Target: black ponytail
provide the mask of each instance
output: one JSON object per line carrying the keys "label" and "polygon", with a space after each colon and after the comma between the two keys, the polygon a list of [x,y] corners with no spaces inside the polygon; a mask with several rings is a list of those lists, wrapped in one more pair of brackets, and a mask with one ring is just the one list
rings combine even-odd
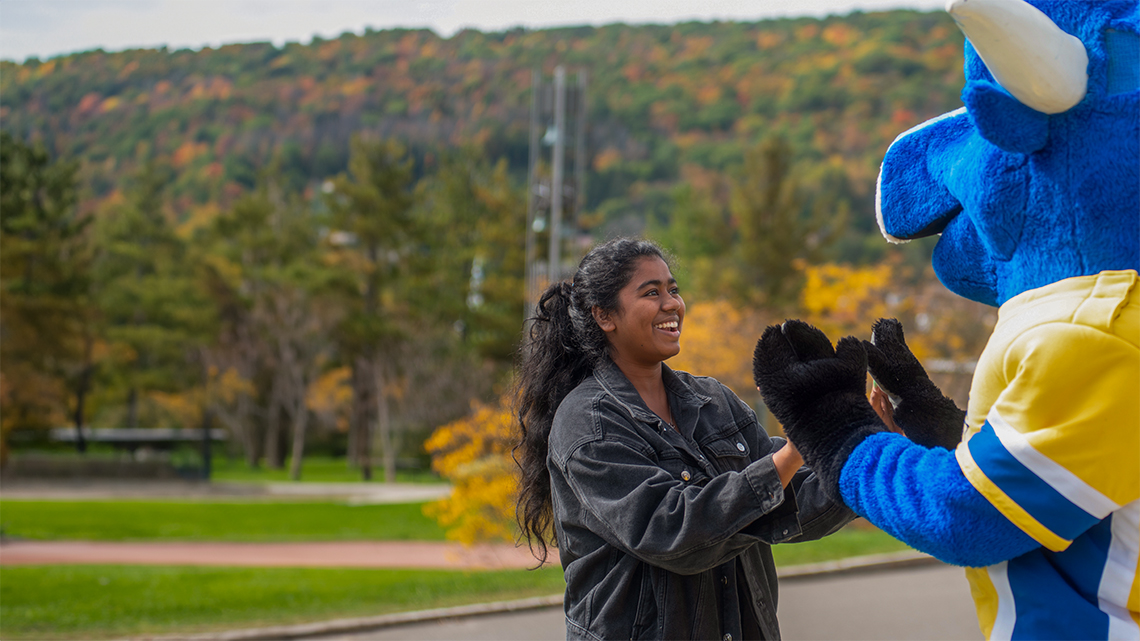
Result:
{"label": "black ponytail", "polygon": [[593,318],[593,307],[609,312],[618,312],[620,292],[628,282],[640,259],[652,256],[667,261],[661,249],[649,241],[619,238],[596,247],[581,262],[572,282],[554,283],[543,293],[529,322],[529,332],[525,338],[515,391],[520,439],[515,448],[515,456],[521,471],[516,515],[522,533],[540,564],[548,558],[548,545],[556,545],[553,535],[553,515],[549,472],[547,468],[548,440],[555,413],[563,399],[592,372],[597,364],[608,357],[608,344],[605,333]]}

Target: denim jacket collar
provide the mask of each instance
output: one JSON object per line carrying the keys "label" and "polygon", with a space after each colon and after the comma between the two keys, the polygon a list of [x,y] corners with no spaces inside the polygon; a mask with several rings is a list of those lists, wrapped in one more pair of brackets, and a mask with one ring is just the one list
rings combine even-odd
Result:
{"label": "denim jacket collar", "polygon": [[[647,423],[656,423],[661,420],[656,414],[649,410],[635,387],[613,361],[607,358],[595,368],[593,375],[602,387],[637,420]],[[669,395],[673,397],[670,401],[673,407],[681,407],[693,411],[711,402],[712,397],[699,393],[678,377],[664,362],[662,366],[664,384]],[[676,416],[678,422],[687,422],[682,416]]]}

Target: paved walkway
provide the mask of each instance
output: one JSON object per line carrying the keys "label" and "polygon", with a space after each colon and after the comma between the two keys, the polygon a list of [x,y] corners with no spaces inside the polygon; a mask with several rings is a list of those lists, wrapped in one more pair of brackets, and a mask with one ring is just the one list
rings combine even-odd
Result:
{"label": "paved walkway", "polygon": [[[193,565],[267,567],[429,568],[434,569],[506,569],[534,567],[536,562],[525,547],[517,548],[511,544],[483,544],[468,548],[460,544],[439,542],[357,541],[288,543],[170,542],[19,541],[5,541],[0,547],[0,565],[91,564]],[[557,553],[551,555],[551,561],[557,563]]]}
{"label": "paved walkway", "polygon": [[[283,543],[184,542],[125,542],[8,540],[0,544],[0,565],[101,564],[182,565],[273,567],[426,568],[431,569],[506,569],[534,567],[535,561],[526,547],[516,547],[512,544],[481,544],[469,547],[448,542],[348,541]],[[916,552],[911,551],[849,558],[842,560],[779,568],[780,578],[847,573],[871,569],[900,568],[933,563],[932,557]],[[549,549],[548,563],[559,564],[557,549]]]}
{"label": "paved walkway", "polygon": [[[854,573],[825,574],[793,580],[781,579],[778,616],[783,638],[788,641],[852,641],[865,640],[983,641],[963,569],[935,563],[921,566]],[[435,619],[425,616],[409,622],[392,621],[385,625],[335,628],[331,621],[306,633],[298,628],[296,638],[329,641],[491,641],[557,641],[565,638],[564,614],[558,605]],[[289,630],[282,627],[277,634],[260,635],[234,632],[227,636],[197,637],[197,641],[252,641],[256,639],[287,638]]]}
{"label": "paved walkway", "polygon": [[53,500],[181,499],[210,501],[232,499],[244,501],[293,499],[320,500],[342,500],[352,504],[406,503],[436,500],[449,494],[451,490],[448,484],[360,482],[322,483],[309,482],[297,483],[286,482],[256,483],[184,481],[125,481],[11,480],[5,479],[0,486],[0,499]]}

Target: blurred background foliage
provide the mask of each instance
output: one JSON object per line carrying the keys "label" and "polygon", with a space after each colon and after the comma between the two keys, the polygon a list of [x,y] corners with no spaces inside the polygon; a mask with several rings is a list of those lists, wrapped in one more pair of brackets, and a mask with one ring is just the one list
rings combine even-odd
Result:
{"label": "blurred background foliage", "polygon": [[571,228],[577,250],[617,234],[644,234],[668,248],[689,306],[681,354],[669,365],[718,378],[762,411],[749,374],[752,345],[765,324],[803,317],[832,335],[866,335],[877,316],[899,316],[918,357],[950,363],[931,374],[964,404],[962,367],[980,351],[997,313],[949,294],[928,270],[932,239],[892,248],[879,235],[874,216],[874,184],[882,154],[899,132],[960,105],[963,38],[946,14],[894,11],[769,21],[460,32],[446,39],[424,29],[374,31],[281,46],[256,43],[190,50],[92,51],[21,63],[0,60],[0,424],[5,457],[11,443],[40,443],[47,427],[223,427],[230,454],[250,467],[285,468],[298,479],[305,453],[338,456],[367,480],[376,466],[390,482],[399,466],[427,466],[456,485],[456,494],[435,513],[462,540],[510,535],[510,416],[506,390],[525,315],[524,248],[531,70],[563,65],[589,74],[586,196]]}
{"label": "blurred background foliage", "polygon": [[[517,178],[527,171],[530,73],[537,68],[549,73],[557,63],[588,72],[588,176],[585,208],[603,229],[641,228],[646,220],[668,221],[674,205],[673,189],[680,183],[706,193],[721,178],[739,179],[749,169],[749,151],[773,132],[783,135],[800,188],[851,208],[853,228],[873,232],[873,183],[884,148],[901,130],[957,106],[962,77],[962,35],[944,12],[894,11],[831,17],[664,25],[582,27],[485,33],[467,29],[445,39],[427,30],[382,30],[277,46],[267,43],[237,44],[199,50],[138,49],[112,53],[98,50],[21,63],[0,60],[0,120],[15,139],[42,143],[52,157],[75,159],[82,193],[79,210],[88,214],[132,190],[127,179],[156,161],[169,164],[166,207],[182,226],[196,227],[256,189],[269,166],[282,193],[313,199],[324,180],[348,170],[354,136],[400,140],[409,149],[414,180],[435,172],[448,150],[469,145]],[[845,248],[845,259],[858,260],[867,249],[858,244]],[[715,204],[725,206],[730,194],[713,191]]]}

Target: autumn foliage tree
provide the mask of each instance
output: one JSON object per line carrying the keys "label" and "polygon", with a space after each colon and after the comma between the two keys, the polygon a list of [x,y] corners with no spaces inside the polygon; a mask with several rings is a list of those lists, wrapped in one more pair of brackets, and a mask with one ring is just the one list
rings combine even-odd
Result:
{"label": "autumn foliage tree", "polygon": [[453,490],[449,497],[426,506],[425,511],[447,529],[448,538],[468,544],[492,540],[514,540],[516,531],[513,527],[517,494],[517,467],[511,454],[515,441],[515,419],[506,397],[494,405],[475,402],[469,415],[438,428],[424,445],[432,457],[432,468],[452,484]]}
{"label": "autumn foliage tree", "polygon": [[[576,223],[597,238],[649,231],[675,254],[694,320],[712,309],[708,323],[747,326],[796,314],[808,273],[794,262],[869,264],[886,252],[873,227],[874,180],[883,149],[905,128],[960,105],[962,35],[943,12],[894,11],[814,18],[483,32],[470,29],[445,37],[425,29],[368,30],[300,44],[249,43],[189,50],[87,51],[42,60],[0,61],[0,127],[38,151],[24,157],[9,136],[4,147],[0,386],[2,425],[201,426],[207,416],[229,430],[248,461],[279,465],[303,425],[329,431],[337,449],[347,428],[350,458],[370,477],[373,433],[379,433],[388,476],[397,456],[422,456],[415,438],[467,409],[469,398],[490,399],[516,347],[523,313],[521,279],[531,73],[560,63],[590,71],[583,204]],[[710,361],[688,365],[723,377],[747,396],[748,378]],[[273,226],[288,217],[320,242],[297,249],[293,235]],[[943,315],[914,313],[915,334],[943,332]],[[706,361],[729,360],[710,332]],[[958,304],[922,289],[932,311]],[[279,189],[268,210],[260,199],[269,181]],[[859,222],[844,228],[838,222],[846,207]],[[347,384],[352,391],[347,407],[334,406]],[[703,329],[694,323],[686,340],[695,343]],[[963,332],[946,328],[945,348]],[[820,307],[821,318],[846,313]],[[76,162],[52,161],[44,150]]]}
{"label": "autumn foliage tree", "polygon": [[[190,50],[91,51],[20,63],[0,61],[3,160],[0,330],[0,420],[5,428],[72,424],[200,427],[208,416],[228,430],[250,464],[279,464],[309,425],[341,444],[346,429],[350,461],[371,477],[372,433],[379,433],[387,478],[393,475],[397,456],[423,456],[415,439],[467,409],[470,398],[488,400],[516,350],[523,314],[523,243],[531,73],[561,63],[590,70],[583,204],[576,223],[597,238],[648,231],[678,256],[675,267],[691,306],[684,351],[673,365],[720,378],[754,402],[747,364],[750,344],[765,324],[794,316],[810,317],[833,332],[865,334],[878,311],[901,315],[918,351],[951,362],[978,346],[973,327],[988,318],[919,276],[882,275],[867,266],[888,253],[873,226],[874,182],[882,152],[898,132],[960,105],[962,35],[943,12],[900,11],[778,20],[481,32],[467,29],[447,38],[423,29],[372,30],[280,46],[260,42]],[[52,161],[45,149],[76,161]]]}

